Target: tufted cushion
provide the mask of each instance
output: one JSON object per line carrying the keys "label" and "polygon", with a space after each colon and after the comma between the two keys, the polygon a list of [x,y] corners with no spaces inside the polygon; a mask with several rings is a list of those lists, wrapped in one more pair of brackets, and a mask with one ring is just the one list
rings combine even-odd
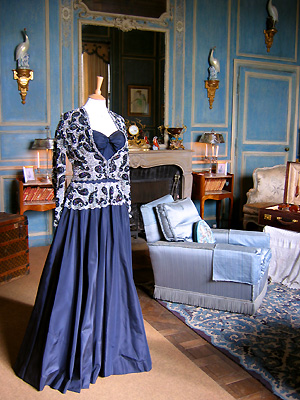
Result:
{"label": "tufted cushion", "polygon": [[203,243],[215,243],[215,239],[211,229],[209,226],[204,220],[200,219],[200,220],[193,224],[193,240],[194,242]]}
{"label": "tufted cushion", "polygon": [[190,198],[186,198],[184,199],[175,201],[171,203],[167,203],[159,204],[155,207],[157,212],[158,219],[164,236],[167,241],[193,241],[193,224],[201,219],[196,208],[194,204]]}

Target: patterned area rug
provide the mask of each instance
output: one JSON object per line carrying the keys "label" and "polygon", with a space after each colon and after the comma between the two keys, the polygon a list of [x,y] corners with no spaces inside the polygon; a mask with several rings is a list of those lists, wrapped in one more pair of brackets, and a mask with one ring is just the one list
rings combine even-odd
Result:
{"label": "patterned area rug", "polygon": [[291,289],[279,284],[271,283],[268,287],[268,291],[262,304],[258,311],[252,316],[202,308],[172,302],[158,301],[200,335],[241,365],[250,373],[258,379],[276,395],[285,400],[300,399],[300,290]]}

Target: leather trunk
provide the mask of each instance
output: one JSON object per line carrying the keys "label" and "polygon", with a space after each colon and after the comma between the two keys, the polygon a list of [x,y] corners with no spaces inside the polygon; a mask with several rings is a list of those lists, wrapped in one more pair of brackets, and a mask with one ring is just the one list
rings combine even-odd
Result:
{"label": "leather trunk", "polygon": [[259,209],[259,214],[258,223],[262,225],[267,225],[272,226],[276,228],[279,228],[293,231],[300,232],[300,212],[293,212],[288,210],[288,208],[281,210],[278,209],[278,205],[268,207]]}
{"label": "leather trunk", "polygon": [[23,276],[29,273],[29,259],[28,236],[28,224],[27,217],[23,215],[5,213],[1,211],[0,216],[0,284],[10,281],[12,279]]}

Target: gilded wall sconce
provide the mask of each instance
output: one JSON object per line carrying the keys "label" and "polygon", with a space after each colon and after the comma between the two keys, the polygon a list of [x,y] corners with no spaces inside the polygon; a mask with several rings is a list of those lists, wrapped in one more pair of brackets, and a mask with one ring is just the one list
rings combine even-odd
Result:
{"label": "gilded wall sconce", "polygon": [[275,34],[278,32],[275,26],[278,21],[278,12],[276,8],[272,3],[272,0],[269,0],[267,6],[268,13],[269,15],[267,19],[266,25],[267,29],[264,30],[265,39],[265,43],[267,48],[267,52],[269,52],[272,45]]}
{"label": "gilded wall sconce", "polygon": [[28,36],[26,32],[26,28],[24,28],[24,33],[25,41],[19,44],[16,49],[15,58],[17,62],[17,69],[13,69],[13,77],[18,83],[18,89],[20,93],[21,99],[22,104],[25,104],[26,97],[29,85],[29,81],[33,79],[33,71],[29,67],[29,56],[28,52],[29,46],[29,41]]}
{"label": "gilded wall sconce", "polygon": [[209,62],[210,66],[208,70],[209,70],[209,79],[205,81],[205,87],[207,90],[207,96],[209,100],[209,108],[212,109],[213,101],[214,103],[215,93],[216,91],[219,87],[219,80],[217,79],[217,75],[220,71],[220,65],[219,61],[215,58],[214,57],[214,51],[216,47],[213,47],[210,51],[209,58]]}

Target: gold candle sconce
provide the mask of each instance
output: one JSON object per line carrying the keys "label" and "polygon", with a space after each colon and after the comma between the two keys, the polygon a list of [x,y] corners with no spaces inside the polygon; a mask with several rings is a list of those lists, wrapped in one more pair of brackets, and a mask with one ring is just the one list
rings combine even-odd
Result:
{"label": "gold candle sconce", "polygon": [[17,69],[13,69],[13,79],[17,80],[18,84],[18,89],[20,93],[21,99],[22,104],[25,104],[27,94],[30,80],[33,80],[33,70],[30,69],[29,64],[29,56],[28,52],[29,46],[29,40],[25,27],[23,32],[25,40],[18,45],[15,52],[15,58],[17,62]]}
{"label": "gold candle sconce", "polygon": [[267,7],[268,13],[269,15],[266,22],[266,28],[264,31],[265,39],[265,43],[267,48],[267,52],[270,52],[270,48],[272,47],[274,37],[277,32],[278,32],[275,26],[278,21],[278,12],[276,8],[272,3],[272,0],[268,0]]}
{"label": "gold candle sconce", "polygon": [[209,74],[209,79],[205,81],[205,87],[207,90],[207,96],[209,100],[209,108],[212,109],[212,107],[214,100],[216,91],[219,87],[219,80],[217,79],[217,75],[220,71],[220,64],[218,60],[214,57],[214,50],[216,49],[216,45],[210,50],[209,57],[209,61],[210,67],[208,68]]}
{"label": "gold candle sconce", "polygon": [[205,83],[205,87],[207,90],[207,96],[209,100],[209,108],[212,109],[213,101],[214,103],[215,93],[216,91],[219,87],[219,80],[206,80]]}
{"label": "gold candle sconce", "polygon": [[28,91],[29,83],[30,80],[33,80],[33,70],[29,69],[24,69],[18,68],[20,69],[13,70],[14,75],[14,79],[17,80],[18,84],[18,88],[22,100],[22,104],[25,104],[27,92]]}

